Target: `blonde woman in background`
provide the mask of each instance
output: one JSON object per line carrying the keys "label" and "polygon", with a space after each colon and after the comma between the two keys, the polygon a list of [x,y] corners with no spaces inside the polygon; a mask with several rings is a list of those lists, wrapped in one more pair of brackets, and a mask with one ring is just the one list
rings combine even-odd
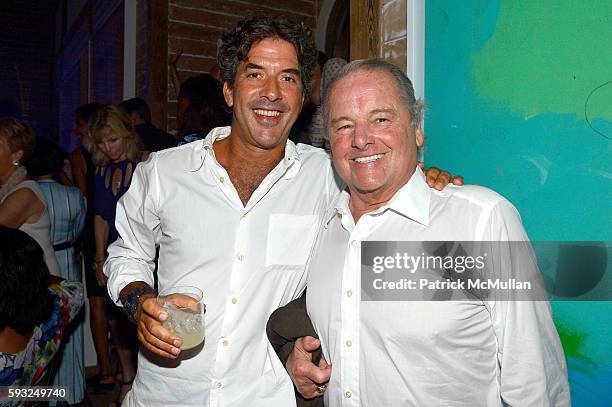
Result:
{"label": "blonde woman in background", "polygon": [[50,237],[50,222],[47,212],[43,193],[36,181],[30,179],[27,175],[27,171],[22,164],[34,150],[35,142],[32,131],[28,125],[14,118],[1,118],[0,124],[0,225],[21,230],[31,236],[43,249],[46,264],[52,275],[59,276],[59,266],[55,256]]}
{"label": "blonde woman in background", "polygon": [[[91,145],[92,161],[95,166],[95,183],[94,206],[95,210],[94,227],[96,254],[96,278],[100,286],[106,286],[106,278],[102,272],[102,268],[107,255],[107,246],[119,237],[115,225],[115,213],[117,202],[130,186],[133,171],[143,155],[140,149],[140,141],[127,114],[119,106],[107,105],[98,110],[91,119],[86,140],[87,145]],[[108,303],[107,312],[109,325],[116,348],[121,369],[120,389],[117,401],[121,402],[130,388],[136,372],[136,342],[134,326],[127,321],[126,316],[107,298]]]}

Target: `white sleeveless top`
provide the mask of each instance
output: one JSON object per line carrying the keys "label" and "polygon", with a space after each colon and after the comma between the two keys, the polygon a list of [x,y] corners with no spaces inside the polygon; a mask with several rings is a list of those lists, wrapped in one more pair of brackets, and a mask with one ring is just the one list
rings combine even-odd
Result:
{"label": "white sleeveless top", "polygon": [[35,240],[40,245],[43,250],[46,264],[51,274],[56,276],[60,276],[59,269],[59,265],[56,259],[50,236],[50,220],[47,211],[45,198],[41,189],[37,182],[32,180],[26,180],[13,187],[10,191],[0,202],[0,205],[9,196],[14,192],[20,189],[26,188],[32,190],[45,207],[43,212],[37,222],[33,223],[24,223],[18,228],[27,234]]}

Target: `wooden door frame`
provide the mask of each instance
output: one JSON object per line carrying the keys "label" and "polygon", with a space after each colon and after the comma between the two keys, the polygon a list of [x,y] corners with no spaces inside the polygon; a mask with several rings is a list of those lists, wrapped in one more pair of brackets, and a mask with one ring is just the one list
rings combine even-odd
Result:
{"label": "wooden door frame", "polygon": [[381,8],[381,0],[352,0],[350,3],[350,52],[351,60],[370,58],[378,58],[381,54],[380,14]]}

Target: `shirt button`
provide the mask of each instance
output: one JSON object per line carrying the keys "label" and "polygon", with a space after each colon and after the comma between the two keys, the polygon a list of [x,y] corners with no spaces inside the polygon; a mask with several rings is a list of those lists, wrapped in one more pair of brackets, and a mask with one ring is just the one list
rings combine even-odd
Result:
{"label": "shirt button", "polygon": [[218,381],[215,383],[215,387],[219,389],[221,389],[223,387],[223,383],[222,381]]}
{"label": "shirt button", "polygon": [[232,304],[237,304],[238,301],[237,298],[232,298],[231,300]]}
{"label": "shirt button", "polygon": [[223,183],[224,183],[225,180],[223,176],[220,176],[219,179],[220,182]]}
{"label": "shirt button", "polygon": [[244,256],[243,254],[239,254],[238,256],[237,254],[237,259],[242,262],[244,260]]}
{"label": "shirt button", "polygon": [[353,247],[357,247],[357,243],[358,244],[356,240],[352,240],[351,243],[351,244]]}
{"label": "shirt button", "polygon": [[352,342],[349,340],[346,341],[346,346],[349,347],[351,347],[352,346]]}
{"label": "shirt button", "polygon": [[347,290],[346,292],[346,296],[350,298],[350,296],[351,298],[353,294],[352,290]]}
{"label": "shirt button", "polygon": [[222,343],[224,347],[228,347],[229,345],[229,340],[226,339],[225,341],[224,339]]}
{"label": "shirt button", "polygon": [[352,396],[352,392],[350,391],[346,391],[344,395],[345,395],[346,398],[351,398]]}

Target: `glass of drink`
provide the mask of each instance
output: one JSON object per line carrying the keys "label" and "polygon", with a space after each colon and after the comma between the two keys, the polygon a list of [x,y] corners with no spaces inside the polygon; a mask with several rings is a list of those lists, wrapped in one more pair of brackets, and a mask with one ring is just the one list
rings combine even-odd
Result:
{"label": "glass of drink", "polygon": [[194,348],[201,344],[205,339],[204,320],[205,306],[203,303],[203,293],[199,288],[190,286],[177,286],[171,288],[165,289],[160,292],[157,298],[158,304],[166,310],[168,317],[163,323],[162,326],[177,335],[182,339],[182,343],[181,350],[186,350]]}

